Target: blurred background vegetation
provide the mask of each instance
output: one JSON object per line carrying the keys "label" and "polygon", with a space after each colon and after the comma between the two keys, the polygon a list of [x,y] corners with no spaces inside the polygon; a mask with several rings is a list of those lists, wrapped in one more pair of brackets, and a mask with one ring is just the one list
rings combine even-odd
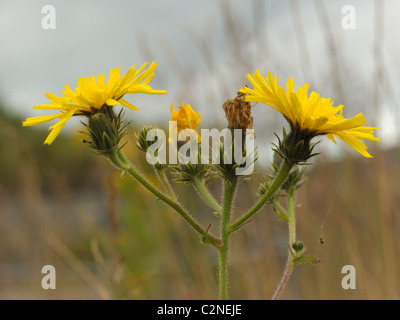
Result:
{"label": "blurred background vegetation", "polygon": [[[138,184],[112,167],[106,158],[94,155],[81,140],[80,134],[66,132],[50,147],[42,145],[47,133],[44,127],[26,128],[21,127],[22,117],[14,113],[2,102],[0,111],[0,299],[217,299],[217,256],[214,248],[201,244],[198,237],[179,216],[157,200]],[[296,269],[283,295],[282,299],[400,299],[399,236],[400,181],[399,150],[396,142],[383,149],[383,143],[368,144],[374,159],[365,159],[340,143],[333,151],[325,147],[331,141],[323,141],[322,153],[306,171],[309,180],[298,192],[298,233],[309,254],[322,259],[319,265],[304,264]],[[375,32],[372,69],[368,76],[375,81],[368,97],[363,94],[365,78],[348,66],[348,57],[335,41],[335,34],[328,23],[321,23],[321,32],[326,43],[329,66],[324,71],[312,69],[301,21],[309,17],[299,15],[300,1],[287,0],[294,34],[302,64],[294,65],[274,51],[274,45],[257,26],[265,17],[265,1],[253,1],[254,25],[246,25],[238,11],[233,11],[228,2],[221,1],[217,11],[224,42],[215,45],[209,41],[209,33],[192,29],[188,31],[203,60],[197,66],[194,60],[190,75],[179,62],[179,54],[165,43],[163,52],[178,76],[174,96],[195,106],[207,101],[201,112],[217,116],[203,119],[202,128],[224,128],[222,105],[224,100],[234,97],[236,90],[245,84],[243,75],[254,71],[252,61],[260,61],[285,75],[293,70],[317,88],[325,88],[321,94],[331,96],[339,103],[344,104],[348,116],[362,111],[371,125],[385,125],[378,116],[381,104],[398,106],[387,71],[396,64],[386,63],[381,49],[384,1],[370,2],[376,14],[372,24]],[[230,255],[231,299],[270,299],[280,278],[287,254],[287,226],[277,218],[267,205],[254,219],[233,236]],[[273,111],[266,108],[257,115],[255,123],[260,159],[252,179],[241,184],[235,204],[235,213],[243,212],[256,201],[258,187],[268,169],[270,142],[274,142],[273,131],[279,132],[283,123]],[[212,213],[195,195],[195,191],[186,185],[174,184],[181,202],[204,225],[212,224],[212,230],[216,232],[217,222]],[[154,183],[158,182],[143,153],[136,149],[134,134],[144,123],[135,121],[131,127],[125,152],[139,169],[148,174]],[[47,264],[55,266],[57,273],[57,290],[41,289],[41,267]],[[341,269],[344,265],[354,265],[357,272],[357,290],[343,290]],[[187,79],[191,74],[195,77],[212,73],[215,86],[206,81],[199,81],[200,92],[207,92],[206,98],[198,93]],[[321,20],[328,16],[326,1],[314,1],[313,6]],[[220,180],[210,182],[210,189],[220,198]],[[152,50],[156,50],[149,45],[141,47],[143,56],[153,56]],[[218,65],[215,53],[224,51],[224,65]],[[259,47],[245,46],[251,35]],[[390,117],[399,119],[399,112],[390,107]],[[165,127],[166,120],[155,118],[154,123]],[[277,75],[283,86],[285,77]],[[200,70],[204,62],[208,69]]]}

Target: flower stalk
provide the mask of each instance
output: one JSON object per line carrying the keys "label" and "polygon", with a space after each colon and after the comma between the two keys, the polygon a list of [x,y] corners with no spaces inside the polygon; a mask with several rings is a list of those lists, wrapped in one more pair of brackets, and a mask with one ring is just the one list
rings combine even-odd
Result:
{"label": "flower stalk", "polygon": [[254,206],[246,213],[230,225],[228,229],[230,233],[237,230],[242,226],[255,214],[264,206],[264,204],[272,200],[277,191],[279,191],[280,188],[285,181],[289,174],[291,169],[294,164],[288,160],[284,160],[282,165],[277,174],[274,180],[270,186],[268,190]]}
{"label": "flower stalk", "polygon": [[230,233],[229,229],[229,225],[231,216],[232,206],[233,201],[236,187],[237,183],[237,178],[232,181],[226,181],[224,185],[223,208],[221,219],[220,236],[222,243],[218,249],[219,257],[219,297],[222,301],[228,299],[228,261]]}
{"label": "flower stalk", "polygon": [[222,206],[218,203],[214,197],[209,191],[205,183],[204,179],[194,178],[193,181],[195,187],[199,194],[203,200],[210,208],[214,210],[217,215],[220,215],[222,211]]}
{"label": "flower stalk", "polygon": [[[287,194],[288,218],[288,226],[289,244],[288,256],[283,275],[279,284],[271,300],[277,300],[288,282],[293,270],[295,263],[294,261],[296,257],[297,259],[298,253],[296,250],[296,228],[295,205],[296,202],[295,197],[295,191],[293,187],[290,187]],[[301,252],[303,248],[299,248],[300,250]]]}
{"label": "flower stalk", "polygon": [[157,175],[160,181],[166,190],[169,196],[176,202],[177,202],[177,198],[173,189],[168,179],[165,174],[165,168],[155,168]]}
{"label": "flower stalk", "polygon": [[121,150],[117,150],[109,154],[108,156],[110,160],[115,166],[123,171],[128,173],[136,180],[140,183],[147,189],[161,200],[167,204],[172,208],[194,228],[199,234],[203,236],[207,236],[208,242],[214,246],[219,247],[221,241],[212,235],[195,220],[179,203],[171,199],[166,195],[160,191],[155,187],[142,175],[137,171],[126,157]]}

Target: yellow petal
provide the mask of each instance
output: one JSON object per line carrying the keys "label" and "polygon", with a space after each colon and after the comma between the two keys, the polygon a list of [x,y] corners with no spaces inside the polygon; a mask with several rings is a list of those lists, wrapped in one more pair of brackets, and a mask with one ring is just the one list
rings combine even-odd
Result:
{"label": "yellow petal", "polygon": [[366,151],[367,149],[366,145],[362,142],[353,136],[349,133],[342,132],[338,132],[334,134],[345,142],[351,147],[357,151],[363,156],[368,158],[372,158],[372,156]]}
{"label": "yellow petal", "polygon": [[132,85],[128,87],[126,91],[127,94],[137,93],[141,93],[150,94],[152,90],[153,89],[149,86],[137,85]]}
{"label": "yellow petal", "polygon": [[116,86],[117,83],[120,78],[120,66],[119,68],[115,68],[110,70],[109,77],[109,78],[107,82],[107,86],[108,88],[112,88]]}
{"label": "yellow petal", "polygon": [[335,140],[333,135],[331,134],[326,134],[326,137],[336,144],[337,144]]}
{"label": "yellow petal", "polygon": [[39,105],[36,105],[32,108],[35,110],[50,110],[59,109],[60,106],[56,104],[43,104]]}
{"label": "yellow petal", "polygon": [[140,109],[131,104],[127,101],[122,98],[121,98],[117,101],[119,101],[119,103],[135,111],[139,110]]}
{"label": "yellow petal", "polygon": [[167,90],[153,90],[153,89],[148,93],[151,94],[167,94]]}
{"label": "yellow petal", "polygon": [[62,129],[65,124],[74,114],[76,110],[77,109],[74,109],[64,114],[57,123],[49,128],[49,130],[53,130],[51,132],[46,139],[44,143],[45,144],[51,145],[54,141]]}
{"label": "yellow petal", "polygon": [[113,106],[121,104],[120,102],[114,99],[108,99],[107,98],[106,103],[108,106]]}
{"label": "yellow petal", "polygon": [[46,93],[45,96],[50,99],[53,103],[56,103],[62,105],[66,102],[66,101],[65,97],[64,99],[56,96],[55,94],[51,93]]}
{"label": "yellow petal", "polygon": [[349,119],[345,119],[337,123],[330,125],[329,124],[328,130],[330,133],[334,133],[336,131],[350,130],[350,129],[364,126],[366,124],[366,120],[364,118],[362,113],[360,113],[354,117]]}
{"label": "yellow petal", "polygon": [[60,113],[60,114],[44,116],[31,117],[26,119],[22,124],[24,126],[31,126],[40,124],[53,120],[62,116],[63,114],[64,113]]}
{"label": "yellow petal", "polygon": [[360,132],[369,133],[374,133],[374,131],[379,129],[381,128],[375,127],[357,127],[359,128],[351,129],[350,128],[351,132],[353,130]]}
{"label": "yellow petal", "polygon": [[358,130],[356,131],[348,131],[351,132],[351,135],[358,139],[373,141],[378,141],[382,140],[380,138],[376,138],[373,134],[369,133],[359,132]]}

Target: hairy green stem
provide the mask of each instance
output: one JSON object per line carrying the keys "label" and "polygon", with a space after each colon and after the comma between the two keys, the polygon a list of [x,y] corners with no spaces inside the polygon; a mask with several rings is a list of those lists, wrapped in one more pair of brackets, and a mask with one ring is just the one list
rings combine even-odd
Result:
{"label": "hairy green stem", "polygon": [[121,150],[117,150],[108,155],[109,159],[115,166],[124,171],[128,173],[152,193],[167,204],[183,217],[197,232],[203,236],[207,236],[207,238],[212,245],[219,247],[221,241],[212,235],[197,222],[179,203],[171,199],[155,187],[143,176],[137,171],[126,157]]}
{"label": "hairy green stem", "polygon": [[279,284],[271,300],[277,300],[284,289],[292,273],[293,269],[295,265],[292,245],[296,242],[296,229],[295,206],[296,201],[295,198],[295,193],[294,188],[290,188],[287,193],[288,215],[289,240],[289,245],[288,256],[283,275]]}
{"label": "hairy green stem", "polygon": [[195,178],[193,182],[195,187],[205,203],[217,213],[220,214],[222,211],[222,206],[218,203],[214,197],[209,191],[205,184],[204,179],[201,179]]}
{"label": "hairy green stem", "polygon": [[159,177],[159,179],[167,191],[170,197],[175,201],[177,201],[176,195],[175,194],[170,183],[165,175],[165,169],[155,169],[158,177]]}
{"label": "hairy green stem", "polygon": [[286,211],[286,209],[282,207],[282,206],[279,202],[279,198],[275,199],[274,198],[272,202],[274,209],[274,210],[277,216],[284,221],[288,222],[288,217]]}
{"label": "hairy green stem", "polygon": [[295,192],[294,188],[289,188],[288,193],[287,191],[288,212],[288,216],[289,236],[289,245],[292,246],[296,241],[296,220],[295,211],[296,201]]}
{"label": "hairy green stem", "polygon": [[285,181],[288,176],[293,165],[293,163],[285,160],[274,180],[268,190],[258,202],[245,214],[229,226],[229,231],[232,232],[238,229],[245,224],[248,219],[252,217],[255,213],[261,209],[265,203],[271,199],[279,189]]}
{"label": "hairy green stem", "polygon": [[230,234],[229,229],[232,207],[233,200],[237,182],[236,178],[232,181],[226,181],[224,187],[223,206],[221,220],[221,226],[220,235],[222,242],[221,246],[218,248],[219,252],[219,298],[222,300],[226,300],[228,297],[228,264],[229,242],[229,238]]}

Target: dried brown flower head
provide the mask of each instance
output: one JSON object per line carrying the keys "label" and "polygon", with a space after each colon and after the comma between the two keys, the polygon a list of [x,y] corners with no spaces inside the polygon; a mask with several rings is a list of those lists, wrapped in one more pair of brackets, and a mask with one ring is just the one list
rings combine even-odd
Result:
{"label": "dried brown flower head", "polygon": [[237,96],[233,99],[229,99],[223,104],[223,108],[227,119],[229,124],[228,127],[233,130],[234,129],[240,129],[244,130],[253,128],[253,118],[251,114],[251,104],[245,101],[245,93],[238,92]]}

